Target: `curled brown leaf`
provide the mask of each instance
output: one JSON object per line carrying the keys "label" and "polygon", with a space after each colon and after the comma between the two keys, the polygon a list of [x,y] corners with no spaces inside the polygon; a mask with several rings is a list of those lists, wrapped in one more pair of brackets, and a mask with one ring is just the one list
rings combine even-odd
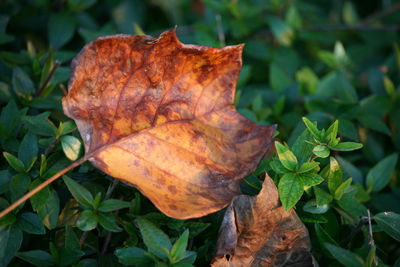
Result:
{"label": "curled brown leaf", "polygon": [[221,209],[229,204],[234,196],[240,193],[238,184],[241,179],[253,171],[263,156],[268,152],[274,128],[255,124],[238,113],[233,106],[236,82],[241,68],[242,45],[219,48],[181,44],[174,30],[162,33],[158,38],[146,36],[117,35],[100,38],[88,44],[74,60],[68,95],[62,99],[65,114],[75,120],[85,145],[86,157],[98,168],[110,175],[136,187],[145,195],[163,212],[172,217],[183,219],[203,216]]}
{"label": "curled brown leaf", "polygon": [[220,230],[216,255],[211,266],[218,267],[261,266],[265,267],[288,266],[297,267],[313,266],[313,259],[310,250],[310,243],[307,229],[298,217],[294,210],[285,211],[278,199],[278,192],[274,183],[270,177],[266,175],[261,192],[256,196],[252,196],[242,195],[234,197],[227,209]]}

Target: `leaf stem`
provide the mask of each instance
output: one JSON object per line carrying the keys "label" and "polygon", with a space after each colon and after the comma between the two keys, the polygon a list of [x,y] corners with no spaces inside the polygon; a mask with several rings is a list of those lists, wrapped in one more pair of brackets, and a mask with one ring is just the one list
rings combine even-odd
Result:
{"label": "leaf stem", "polygon": [[88,157],[84,157],[74,162],[70,165],[57,173],[47,180],[26,194],[16,201],[11,205],[2,211],[0,213],[0,219],[15,209],[20,205],[37,193],[50,184],[69,171],[80,165],[88,159]]}

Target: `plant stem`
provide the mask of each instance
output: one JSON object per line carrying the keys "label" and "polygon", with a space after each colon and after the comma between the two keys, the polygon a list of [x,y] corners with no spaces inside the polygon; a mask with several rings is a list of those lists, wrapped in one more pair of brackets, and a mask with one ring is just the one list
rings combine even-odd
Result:
{"label": "plant stem", "polygon": [[55,72],[57,69],[61,64],[60,62],[56,60],[50,72],[46,78],[46,79],[43,83],[43,84],[39,90],[38,89],[37,96],[40,96],[46,88],[52,77],[54,76]]}
{"label": "plant stem", "polygon": [[47,180],[23,196],[11,205],[2,211],[0,213],[0,219],[2,218],[15,209],[20,205],[37,193],[50,184],[69,171],[80,165],[88,159],[87,157],[84,157],[74,162],[70,165],[57,173]]}

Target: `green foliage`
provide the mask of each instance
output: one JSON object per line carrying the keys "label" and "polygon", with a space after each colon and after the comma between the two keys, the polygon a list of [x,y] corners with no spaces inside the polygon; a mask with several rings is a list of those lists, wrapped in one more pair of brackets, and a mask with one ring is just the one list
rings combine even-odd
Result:
{"label": "green foliage", "polygon": [[[177,25],[178,34],[183,42],[214,46],[244,43],[243,68],[239,78],[235,104],[240,112],[257,123],[278,126],[276,153],[261,162],[256,171],[243,181],[242,188],[246,194],[256,194],[261,187],[263,174],[266,170],[278,185],[281,201],[285,209],[294,208],[309,230],[315,259],[323,266],[373,266],[376,260],[380,266],[400,266],[399,236],[400,188],[398,157],[400,150],[400,56],[398,27],[400,19],[397,13],[391,13],[390,1],[343,1],[333,2],[304,0],[260,1],[203,0],[151,1],[125,0],[116,1],[84,0],[50,1],[16,1],[0,1],[0,144],[3,154],[0,163],[0,209],[4,209],[22,195],[67,166],[83,154],[82,143],[75,124],[64,116],[60,102],[69,77],[71,60],[86,43],[102,35],[122,33],[144,33],[154,35]],[[47,187],[0,221],[0,266],[16,266],[28,264],[39,266],[134,265],[141,266],[207,266],[212,259],[223,211],[203,218],[181,221],[166,217],[135,189],[115,181],[86,163],[71,171],[63,179]],[[369,228],[368,209],[371,214],[372,237]]]}

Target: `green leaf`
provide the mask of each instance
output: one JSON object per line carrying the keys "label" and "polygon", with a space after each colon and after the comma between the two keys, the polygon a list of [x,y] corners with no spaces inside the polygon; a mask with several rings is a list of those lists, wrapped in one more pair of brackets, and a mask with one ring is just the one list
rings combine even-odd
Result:
{"label": "green leaf", "polygon": [[297,173],[305,173],[313,170],[319,166],[319,162],[315,162],[313,161],[311,162],[306,162],[303,164],[301,166],[298,170]]}
{"label": "green leaf", "polygon": [[96,0],[69,0],[67,1],[69,9],[73,11],[78,12],[83,11],[91,6],[96,3]]}
{"label": "green leaf", "polygon": [[66,122],[60,122],[60,124],[58,130],[58,134],[61,136],[63,136],[67,134],[71,133],[76,130],[76,126],[74,122],[72,121],[68,121]]}
{"label": "green leaf", "polygon": [[104,212],[109,212],[124,208],[128,208],[132,205],[130,204],[132,203],[124,201],[115,199],[110,199],[102,201],[98,209],[99,211]]}
{"label": "green leaf", "polygon": [[311,144],[306,141],[311,140],[311,137],[312,139],[310,132],[306,129],[300,134],[302,135],[298,136],[292,146],[291,145],[292,150],[299,162],[299,164],[302,164],[310,160],[311,156],[313,155],[312,152],[314,145]]}
{"label": "green leaf", "polygon": [[59,256],[57,261],[57,265],[60,266],[76,266],[75,263],[77,263],[80,258],[85,255],[85,252],[84,252],[79,249],[73,249],[61,248],[61,249],[59,252]]}
{"label": "green leaf", "polygon": [[171,249],[172,245],[167,235],[163,231],[158,228],[152,223],[142,217],[137,217],[136,222],[139,228],[144,242],[148,249],[148,251],[162,259],[168,259],[168,252]]}
{"label": "green leaf", "polygon": [[38,153],[38,140],[36,136],[31,133],[28,132],[24,137],[20,145],[18,153],[18,158],[23,162],[25,167],[28,167],[29,165],[32,161],[32,159],[36,157]]}
{"label": "green leaf", "polygon": [[[54,229],[57,225],[58,217],[60,210],[60,201],[58,195],[56,191],[50,187],[46,187],[36,194],[30,199],[33,210],[36,212],[41,219],[44,225],[49,229]],[[30,186],[30,191],[44,181],[41,179],[35,179]]]}
{"label": "green leaf", "polygon": [[80,242],[78,237],[74,231],[73,227],[67,226],[65,228],[65,248],[73,250],[79,250],[80,248]]}
{"label": "green leaf", "polygon": [[128,265],[136,265],[134,264],[141,265],[147,265],[147,266],[151,265],[152,261],[152,259],[148,256],[148,253],[144,250],[140,248],[136,247],[129,247],[131,248],[126,248],[116,249],[115,254],[121,264]]}
{"label": "green leaf", "polygon": [[303,173],[305,174],[300,174],[295,177],[301,182],[303,186],[314,186],[319,184],[323,182],[324,180],[321,176],[315,173]]}
{"label": "green leaf", "polygon": [[13,168],[17,171],[22,173],[25,172],[25,167],[23,162],[13,155],[7,152],[3,152],[3,155],[4,157],[12,168]]}
{"label": "green leaf", "polygon": [[384,231],[390,236],[400,242],[400,215],[396,213],[392,212],[384,212],[374,215],[374,219],[383,231]]}
{"label": "green leaf", "polygon": [[42,235],[40,234],[45,234],[45,229],[39,217],[35,214],[30,212],[25,212],[27,213],[23,213],[20,215],[18,217],[17,223],[21,230],[31,234],[37,234]]}
{"label": "green leaf", "polygon": [[270,16],[268,19],[268,23],[272,32],[274,36],[279,42],[281,44],[285,46],[290,46],[294,37],[294,32],[290,26],[285,22],[279,18],[274,16]]}
{"label": "green leaf", "polygon": [[67,158],[73,161],[77,160],[80,154],[81,147],[81,143],[79,139],[73,136],[72,136],[66,135],[68,136],[63,136],[61,139],[61,144],[64,152]]}
{"label": "green leaf", "polygon": [[270,162],[270,166],[274,172],[276,172],[278,174],[283,174],[289,171],[282,165],[282,164],[279,159],[274,157],[272,161]]}
{"label": "green leaf", "polygon": [[32,81],[28,75],[20,68],[16,66],[13,70],[13,74],[12,79],[13,88],[16,94],[21,96],[30,95],[32,94],[34,90],[34,86]]}
{"label": "green leaf", "polygon": [[363,144],[352,142],[343,142],[336,145],[329,147],[333,150],[338,151],[351,151],[355,150],[360,149],[363,147]]}
{"label": "green leaf", "polygon": [[330,161],[328,179],[328,187],[331,194],[333,195],[336,190],[340,185],[342,182],[342,171],[338,162],[334,157],[330,157]]}
{"label": "green leaf", "polygon": [[40,166],[39,173],[40,176],[44,176],[43,175],[47,169],[47,160],[45,155],[43,153],[41,156]]}
{"label": "green leaf", "polygon": [[293,82],[291,78],[285,69],[281,68],[278,64],[274,63],[272,63],[269,70],[270,84],[271,88],[276,92],[280,92],[284,89],[292,84]]}
{"label": "green leaf", "polygon": [[318,187],[314,187],[314,191],[316,198],[316,204],[319,206],[325,205],[330,203],[333,199],[333,198],[330,194],[326,192],[322,189]]}
{"label": "green leaf", "polygon": [[364,265],[364,261],[356,254],[350,251],[328,243],[323,244],[325,245],[326,249],[330,252],[332,256],[342,264],[347,267],[363,267]]}
{"label": "green leaf", "polygon": [[305,117],[302,117],[303,121],[307,128],[314,138],[318,141],[322,141],[321,138],[321,134],[316,125],[317,124],[315,124]]}
{"label": "green leaf", "polygon": [[82,205],[88,207],[92,207],[93,197],[89,191],[85,188],[67,176],[63,175],[63,179],[74,198]]}
{"label": "green leaf", "polygon": [[0,125],[4,126],[5,130],[7,136],[15,136],[16,132],[15,130],[19,125],[21,120],[20,116],[20,112],[14,100],[12,100],[2,109],[0,117]]}
{"label": "green leaf", "polygon": [[303,210],[310,213],[317,214],[321,214],[326,213],[329,209],[329,205],[326,204],[322,205],[317,205],[316,200],[314,199],[312,199],[308,201],[307,202],[303,207]]}
{"label": "green leaf", "polygon": [[52,13],[49,20],[48,29],[48,37],[50,45],[57,50],[65,44],[72,38],[76,28],[76,22],[73,16],[65,11],[61,13]]}
{"label": "green leaf", "polygon": [[76,225],[77,225],[78,228],[83,231],[89,231],[95,229],[97,225],[98,221],[98,216],[91,210],[83,210],[85,211],[81,212],[78,220]]}
{"label": "green leaf", "polygon": [[36,266],[53,266],[54,264],[53,258],[48,252],[41,250],[31,250],[33,251],[21,252],[17,253],[17,257]]}
{"label": "green leaf", "polygon": [[282,144],[277,141],[275,141],[275,145],[279,159],[282,164],[285,168],[289,170],[294,171],[297,169],[298,165],[297,159],[295,155],[292,153],[288,147]]}
{"label": "green leaf", "polygon": [[189,266],[194,266],[192,265],[195,261],[197,256],[197,253],[193,251],[185,251],[183,258],[177,263],[172,266],[180,266],[184,267]]}
{"label": "green leaf", "polygon": [[121,228],[117,225],[116,220],[113,214],[109,214],[99,213],[98,216],[98,221],[101,226],[105,229],[111,232],[118,232],[122,231],[122,228]]}
{"label": "green leaf", "polygon": [[170,262],[172,263],[176,263],[180,261],[183,257],[188,243],[189,235],[189,231],[187,230],[186,229],[179,238],[174,244],[171,250],[170,255]]}
{"label": "green leaf", "polygon": [[57,131],[58,131],[54,124],[48,119],[49,114],[50,113],[46,112],[35,116],[25,116],[23,117],[23,121],[25,126],[31,133],[42,136],[53,136],[53,137],[57,136]]}
{"label": "green leaf", "polygon": [[367,216],[367,211],[366,207],[362,204],[355,198],[355,194],[356,192],[351,191],[343,195],[343,197],[339,200],[337,200],[337,203],[339,207],[340,207],[347,212],[352,215],[359,216]]}
{"label": "green leaf", "polygon": [[31,181],[30,177],[27,174],[21,173],[14,176],[13,176],[10,182],[10,189],[12,196],[12,198],[14,201],[21,197],[28,189]]}
{"label": "green leaf", "polygon": [[350,177],[352,177],[355,183],[363,184],[364,182],[363,176],[360,170],[352,164],[352,163],[341,157],[337,156],[336,158],[339,163],[341,168],[342,168],[342,171]]}
{"label": "green leaf", "polygon": [[352,178],[349,178],[341,184],[335,191],[334,195],[334,199],[339,200],[341,199],[343,195],[350,187],[352,180]]}
{"label": "green leaf", "polygon": [[206,229],[211,226],[211,223],[197,222],[185,222],[183,226],[183,227],[188,229],[189,231],[189,237],[192,238],[196,237]]}
{"label": "green leaf", "polygon": [[22,232],[17,226],[11,225],[9,226],[4,226],[0,227],[0,266],[7,266],[8,264],[15,255],[20,248],[22,243],[23,236]]}
{"label": "green leaf", "polygon": [[326,137],[325,138],[327,143],[329,143],[329,145],[333,145],[336,141],[337,138],[336,138],[338,131],[339,123],[337,119],[327,130],[325,134]]}
{"label": "green leaf", "polygon": [[287,173],[282,176],[282,177],[279,182],[278,186],[280,199],[284,208],[286,211],[293,207],[300,199],[302,195],[304,190],[302,181],[292,173]]}
{"label": "green leaf", "polygon": [[396,153],[388,156],[379,162],[368,172],[366,180],[367,188],[372,188],[372,192],[377,192],[383,189],[389,182],[392,174],[394,170],[397,163],[398,158],[398,154]]}
{"label": "green leaf", "polygon": [[314,147],[313,152],[316,156],[321,158],[325,158],[329,157],[330,153],[330,152],[329,148],[324,145],[318,145]]}

